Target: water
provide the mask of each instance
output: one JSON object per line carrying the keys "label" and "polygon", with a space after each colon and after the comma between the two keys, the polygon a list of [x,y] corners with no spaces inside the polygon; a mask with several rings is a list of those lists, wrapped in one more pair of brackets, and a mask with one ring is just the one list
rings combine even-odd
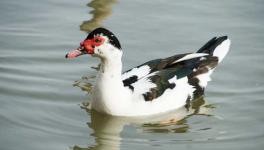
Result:
{"label": "water", "polygon": [[[264,132],[263,101],[264,94],[263,65],[264,30],[263,23],[264,3],[260,0],[227,0],[219,1],[211,0],[197,1],[193,0],[185,1],[166,0],[142,1],[114,0],[76,1],[64,0],[50,1],[52,0],[38,1],[31,0],[15,1],[1,0],[0,5],[0,73],[0,150],[7,150],[25,149],[30,150],[54,149],[61,150],[70,149],[125,150],[144,149],[148,150],[193,149],[263,149]],[[89,101],[89,94],[77,87],[72,85],[83,76],[95,76],[97,71],[89,67],[98,65],[98,59],[84,56],[74,60],[68,60],[64,58],[65,54],[77,46],[80,41],[86,36],[86,32],[99,25],[105,26],[114,32],[120,39],[124,52],[123,62],[125,70],[151,59],[164,57],[179,53],[195,51],[213,36],[228,34],[232,42],[231,51],[214,73],[212,77],[213,81],[209,83],[204,100],[198,100],[204,105],[194,104],[195,108],[190,110],[193,114],[177,122],[159,124],[151,123],[143,119],[133,119],[118,117],[112,117],[84,110],[79,107],[84,102]],[[182,113],[178,110],[175,114],[180,118]],[[93,82],[92,78],[89,82]]]}

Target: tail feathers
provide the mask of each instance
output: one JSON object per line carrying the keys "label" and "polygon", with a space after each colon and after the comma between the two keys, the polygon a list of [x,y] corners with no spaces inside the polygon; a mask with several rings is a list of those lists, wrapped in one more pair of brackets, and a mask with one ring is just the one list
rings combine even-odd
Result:
{"label": "tail feathers", "polygon": [[[194,92],[194,97],[198,97],[202,95],[204,92],[205,87],[206,87],[208,82],[211,80],[210,76],[213,72],[217,64],[221,62],[227,53],[228,53],[231,42],[226,35],[221,37],[215,37],[213,38],[209,41],[202,47],[196,52],[199,53],[205,53],[210,55],[211,56],[216,56],[214,57],[210,57],[208,60],[206,65],[202,63],[201,64],[199,68],[196,72],[200,72],[190,79],[190,81],[189,81],[196,89]],[[217,57],[217,59],[215,58],[215,57]]]}
{"label": "tail feathers", "polygon": [[202,47],[196,52],[199,53],[206,53],[210,55],[218,57],[218,62],[220,63],[226,55],[228,53],[231,42],[228,38],[227,36],[223,36],[221,37],[215,37],[213,38],[209,41]]}

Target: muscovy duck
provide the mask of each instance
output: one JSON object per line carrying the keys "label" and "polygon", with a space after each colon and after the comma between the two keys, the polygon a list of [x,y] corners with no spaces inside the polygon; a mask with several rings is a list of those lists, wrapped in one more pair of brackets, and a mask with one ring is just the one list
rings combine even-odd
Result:
{"label": "muscovy duck", "polygon": [[152,60],[122,73],[122,60],[121,60],[123,52],[118,39],[112,32],[104,28],[100,27],[89,33],[87,37],[80,45],[77,49],[66,54],[66,58],[74,58],[84,54],[89,54],[94,57],[98,57],[101,62],[99,72],[96,79],[96,83],[93,89],[92,94],[91,108],[103,113],[116,116],[145,116],[168,112],[184,106],[192,100],[201,96],[204,94],[204,90],[210,80],[210,76],[215,68],[223,59],[229,50],[230,45],[231,43],[227,36],[215,37],[210,40],[195,53],[178,54],[167,58]]}

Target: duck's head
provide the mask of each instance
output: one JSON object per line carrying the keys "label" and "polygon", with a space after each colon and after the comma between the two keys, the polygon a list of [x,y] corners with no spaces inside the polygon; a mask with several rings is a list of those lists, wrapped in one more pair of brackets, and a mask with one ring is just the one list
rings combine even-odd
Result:
{"label": "duck's head", "polygon": [[89,33],[86,39],[80,43],[80,46],[76,49],[68,53],[65,57],[68,58],[73,58],[77,57],[81,55],[87,54],[104,59],[111,58],[111,57],[114,58],[117,56],[118,56],[122,55],[121,46],[118,40],[114,34],[110,31],[104,28],[98,28]]}

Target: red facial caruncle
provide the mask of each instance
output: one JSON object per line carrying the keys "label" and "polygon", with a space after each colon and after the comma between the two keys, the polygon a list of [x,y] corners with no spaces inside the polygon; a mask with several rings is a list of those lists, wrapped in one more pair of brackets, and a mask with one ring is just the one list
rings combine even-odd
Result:
{"label": "red facial caruncle", "polygon": [[89,39],[85,40],[82,42],[80,44],[81,47],[84,47],[88,54],[94,54],[94,48],[99,46],[103,44],[105,40],[103,37],[99,36],[95,36],[93,39]]}
{"label": "red facial caruncle", "polygon": [[64,57],[69,58],[75,58],[81,55],[88,54],[94,54],[94,48],[99,46],[103,44],[105,41],[105,39],[101,36],[95,36],[94,38],[85,40],[84,41],[80,43],[80,47],[79,47],[76,49],[72,51],[65,55],[67,56]]}

